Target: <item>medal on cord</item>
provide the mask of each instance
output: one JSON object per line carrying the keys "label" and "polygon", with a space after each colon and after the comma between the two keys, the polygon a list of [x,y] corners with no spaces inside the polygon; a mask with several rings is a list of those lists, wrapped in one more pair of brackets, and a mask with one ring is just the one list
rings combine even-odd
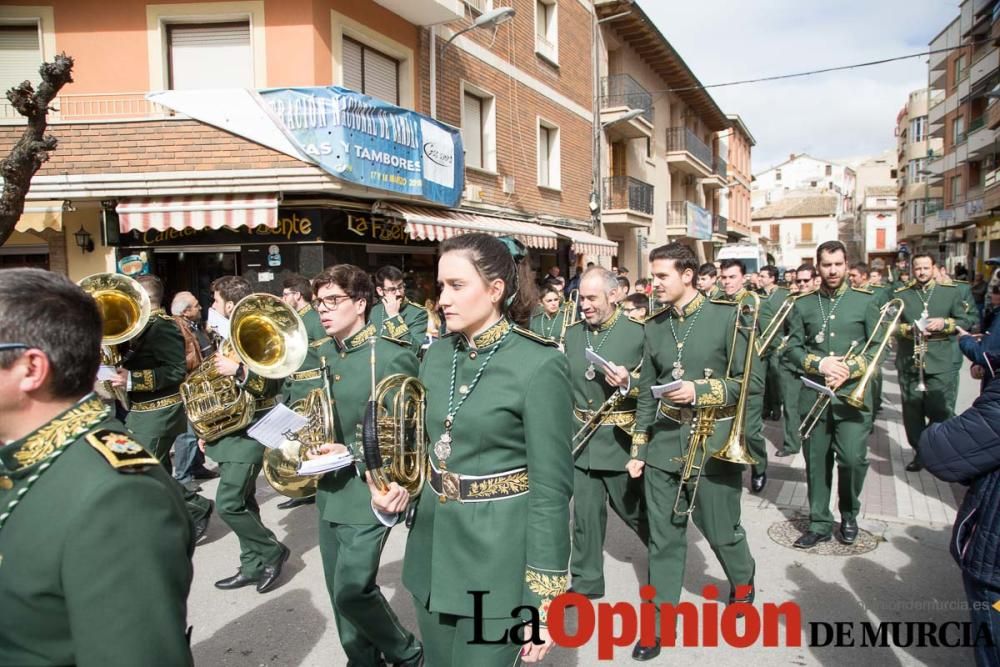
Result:
{"label": "medal on cord", "polygon": [[[608,328],[595,349],[592,345],[589,327],[585,327],[585,334],[587,342],[587,348],[596,354],[608,338],[611,331],[617,324],[617,318],[614,323]],[[595,380],[596,372],[595,365],[591,362],[588,366],[585,372],[585,378],[589,381]]]}
{"label": "medal on cord", "polygon": [[684,375],[684,368],[682,363],[683,351],[685,343],[692,330],[697,319],[701,312],[704,301],[703,301],[692,316],[685,332],[683,338],[679,338],[675,329],[672,317],[667,319],[677,348],[677,357],[673,364],[673,369],[670,376],[675,380],[681,380]]}
{"label": "medal on cord", "polygon": [[926,301],[922,294],[923,290],[916,290],[918,297],[921,301],[923,305],[922,315],[922,319],[929,319],[929,302],[932,298],[933,292],[936,287],[936,283],[930,287]]}
{"label": "medal on cord", "polygon": [[826,314],[822,299],[818,290],[817,297],[821,314],[823,320],[821,329],[816,335],[814,339],[817,344],[822,344],[826,339],[825,331],[827,330],[829,321],[836,319],[834,313],[840,301],[847,292],[846,288],[833,302],[829,315]]}
{"label": "medal on cord", "polygon": [[434,445],[434,453],[438,458],[442,469],[446,468],[447,460],[452,452],[452,441],[451,430],[453,426],[455,417],[467,398],[473,392],[495,352],[501,347],[503,342],[513,329],[512,326],[491,349],[480,366],[474,378],[462,396],[457,405],[454,405],[459,349],[456,345],[453,357],[449,398],[448,410],[444,423],[445,430]]}

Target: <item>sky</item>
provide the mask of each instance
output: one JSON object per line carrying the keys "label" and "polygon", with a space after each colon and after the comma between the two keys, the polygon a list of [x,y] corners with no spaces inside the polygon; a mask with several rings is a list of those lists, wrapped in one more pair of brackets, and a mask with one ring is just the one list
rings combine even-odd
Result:
{"label": "sky", "polygon": [[[959,14],[958,2],[951,0],[728,0],[639,0],[642,7],[704,85],[845,65],[926,51],[930,41]],[[756,174],[787,159],[791,153],[808,153],[816,158],[847,162],[895,148],[895,121],[911,91],[927,86],[927,57],[920,57],[893,63],[773,82],[709,89],[724,113],[740,115],[757,142],[752,154],[752,170]]]}

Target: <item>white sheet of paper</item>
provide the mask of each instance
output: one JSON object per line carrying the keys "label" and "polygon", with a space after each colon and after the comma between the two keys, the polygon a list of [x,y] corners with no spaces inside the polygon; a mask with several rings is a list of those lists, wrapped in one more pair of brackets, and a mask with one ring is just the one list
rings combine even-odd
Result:
{"label": "white sheet of paper", "polygon": [[808,388],[822,394],[826,395],[831,399],[835,397],[833,390],[826,386],[815,382],[804,376],[800,376],[802,383]]}
{"label": "white sheet of paper", "polygon": [[288,434],[293,434],[308,424],[308,419],[298,414],[283,404],[279,404],[256,423],[248,429],[247,434],[265,446],[272,449],[278,448],[288,439]]}
{"label": "white sheet of paper", "polygon": [[107,381],[117,377],[117,371],[115,367],[106,365],[100,365],[99,368],[97,378],[98,381]]}
{"label": "white sheet of paper", "polygon": [[207,327],[215,332],[224,339],[228,339],[230,334],[230,324],[228,318],[223,316],[213,309],[209,309],[207,319]]}
{"label": "white sheet of paper", "polygon": [[592,363],[606,375],[610,366],[610,362],[599,355],[590,348],[585,348],[585,356],[588,362]]}
{"label": "white sheet of paper", "polygon": [[354,458],[350,452],[333,453],[322,456],[301,461],[297,472],[302,475],[310,475],[323,473],[344,468],[353,464]]}
{"label": "white sheet of paper", "polygon": [[677,380],[661,385],[655,385],[651,387],[651,391],[653,398],[658,400],[662,398],[664,394],[670,393],[680,388],[684,381],[682,380]]}
{"label": "white sheet of paper", "polygon": [[926,330],[929,323],[929,318],[922,317],[913,323],[921,332],[921,333],[926,334]]}

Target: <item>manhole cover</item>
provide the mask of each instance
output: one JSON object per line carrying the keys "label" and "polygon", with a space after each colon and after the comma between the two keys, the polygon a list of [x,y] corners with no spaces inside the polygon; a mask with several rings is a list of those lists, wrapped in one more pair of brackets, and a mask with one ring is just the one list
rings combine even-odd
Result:
{"label": "manhole cover", "polygon": [[[875,550],[878,545],[878,538],[867,530],[859,529],[858,537],[853,545],[845,545],[837,540],[836,535],[840,525],[834,525],[834,538],[828,542],[821,543],[809,549],[794,549],[804,553],[833,556],[851,556],[865,553]],[[768,536],[776,543],[794,550],[793,543],[809,529],[809,519],[798,519],[796,520],[778,522],[771,525],[768,530]]]}

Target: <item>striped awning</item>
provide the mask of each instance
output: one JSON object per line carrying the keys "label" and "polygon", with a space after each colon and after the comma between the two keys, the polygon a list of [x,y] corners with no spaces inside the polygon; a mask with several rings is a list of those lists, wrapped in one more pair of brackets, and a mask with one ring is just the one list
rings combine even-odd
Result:
{"label": "striped awning", "polygon": [[572,242],[572,249],[578,255],[607,256],[616,256],[618,253],[618,243],[595,235],[584,231],[565,228],[556,228],[556,233],[568,239]]}
{"label": "striped awning", "polygon": [[498,236],[508,235],[516,238],[529,247],[548,249],[556,249],[558,242],[558,237],[553,231],[538,224],[513,219],[481,215],[446,209],[437,209],[392,203],[377,207],[377,212],[400,216],[406,221],[406,230],[412,239],[441,241],[467,232],[482,232]]}
{"label": "striped awning", "polygon": [[155,230],[212,229],[264,226],[274,228],[278,223],[278,196],[274,194],[236,194],[232,195],[167,197],[155,198],[134,198],[121,200],[116,208],[122,232]]}
{"label": "striped awning", "polygon": [[50,201],[25,201],[23,213],[15,225],[15,231],[24,232],[41,232],[47,229],[61,230],[62,226],[63,200],[52,200]]}

